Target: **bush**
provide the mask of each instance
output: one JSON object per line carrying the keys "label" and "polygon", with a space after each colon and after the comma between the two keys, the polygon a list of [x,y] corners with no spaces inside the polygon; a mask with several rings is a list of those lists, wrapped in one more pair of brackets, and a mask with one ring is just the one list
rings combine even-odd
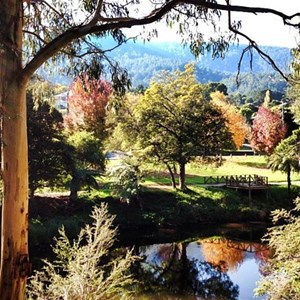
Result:
{"label": "bush", "polygon": [[300,197],[295,201],[296,207],[289,211],[283,210],[285,209],[273,211],[273,222],[276,223],[280,222],[284,225],[278,225],[270,228],[265,238],[268,242],[270,247],[274,250],[274,254],[265,267],[264,272],[265,276],[260,281],[256,291],[257,295],[266,295],[268,300],[292,299],[296,300],[300,299],[300,250],[300,219],[299,215],[300,207]]}
{"label": "bush", "polygon": [[64,299],[72,300],[79,299],[83,300],[104,299],[127,299],[130,293],[128,287],[134,283],[134,279],[129,272],[130,267],[136,259],[129,251],[125,256],[117,258],[112,262],[107,262],[109,252],[115,240],[116,234],[116,229],[112,228],[114,217],[109,215],[107,211],[107,206],[103,205],[100,207],[95,207],[91,216],[94,220],[91,226],[87,225],[81,230],[77,240],[71,242],[66,235],[64,228],[59,229],[59,236],[53,249],[57,259],[53,262],[45,260],[45,265],[41,271],[36,271],[34,276],[30,280],[28,287],[28,291],[29,299],[35,299],[40,300],[47,299],[51,300]]}
{"label": "bush", "polygon": [[138,162],[133,159],[126,159],[119,165],[113,167],[110,171],[110,176],[113,180],[112,185],[112,195],[117,198],[118,198],[123,202],[129,203],[134,203],[140,206],[139,195],[141,191],[141,186],[140,184],[142,177]]}

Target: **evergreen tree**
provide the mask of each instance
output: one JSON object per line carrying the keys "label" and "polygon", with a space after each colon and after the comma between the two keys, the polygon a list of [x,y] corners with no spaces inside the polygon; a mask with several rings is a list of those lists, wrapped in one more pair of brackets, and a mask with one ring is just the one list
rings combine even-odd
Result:
{"label": "evergreen tree", "polygon": [[60,112],[46,102],[42,102],[36,105],[33,100],[30,94],[27,97],[28,125],[28,147],[29,169],[29,188],[31,197],[33,196],[36,189],[45,185],[53,187],[61,176],[66,176],[66,170],[63,162],[64,158],[65,144],[64,137],[62,133],[63,127],[63,119]]}

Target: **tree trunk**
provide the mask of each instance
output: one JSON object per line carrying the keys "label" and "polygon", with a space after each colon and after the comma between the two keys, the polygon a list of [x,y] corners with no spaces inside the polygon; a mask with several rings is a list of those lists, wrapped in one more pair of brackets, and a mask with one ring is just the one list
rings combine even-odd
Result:
{"label": "tree trunk", "polygon": [[78,199],[78,192],[80,191],[81,187],[81,180],[82,174],[80,174],[80,170],[78,168],[77,170],[75,159],[76,158],[72,157],[72,154],[68,153],[68,165],[71,177],[70,188],[70,197],[69,195],[70,200],[75,201]]}
{"label": "tree trunk", "polygon": [[20,76],[22,69],[22,1],[10,0],[1,2],[0,19],[1,29],[0,34],[0,97],[2,108],[2,160],[1,165],[3,181],[3,191],[1,237],[1,257],[0,280],[0,290],[1,300],[20,300],[25,299],[25,289],[27,277],[29,269],[28,254],[28,158],[27,139],[26,116],[26,82]]}
{"label": "tree trunk", "polygon": [[185,177],[185,164],[184,162],[180,162],[179,165],[179,186],[180,190],[186,190]]}
{"label": "tree trunk", "polygon": [[70,184],[70,197],[69,195],[70,200],[75,201],[78,199],[78,192],[80,184],[80,181],[77,175],[76,174],[72,174],[72,178]]}
{"label": "tree trunk", "polygon": [[172,184],[173,189],[176,189],[177,186],[176,185],[175,175],[174,174],[171,167],[167,162],[166,165],[169,172],[171,178]]}
{"label": "tree trunk", "polygon": [[290,166],[288,166],[287,175],[287,179],[288,191],[288,195],[290,201],[291,198],[291,170]]}

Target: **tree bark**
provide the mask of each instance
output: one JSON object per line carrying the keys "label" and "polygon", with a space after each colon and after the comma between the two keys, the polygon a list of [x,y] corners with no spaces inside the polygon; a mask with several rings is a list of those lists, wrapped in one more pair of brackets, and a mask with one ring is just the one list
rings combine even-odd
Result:
{"label": "tree bark", "polygon": [[290,201],[291,198],[291,168],[292,167],[288,166],[287,175],[287,179],[288,191],[288,195]]}
{"label": "tree bark", "polygon": [[29,269],[28,254],[28,159],[27,138],[26,115],[26,82],[19,77],[22,70],[22,1],[9,0],[1,2],[0,19],[1,29],[0,34],[0,97],[2,108],[2,159],[1,166],[3,181],[2,219],[1,230],[1,257],[0,280],[0,290],[1,300],[21,300],[25,299],[25,290],[27,277]]}
{"label": "tree bark", "polygon": [[185,175],[185,162],[180,162],[179,165],[179,186],[180,190],[186,190]]}
{"label": "tree bark", "polygon": [[78,197],[79,183],[80,185],[79,180],[76,176],[75,178],[72,174],[72,177],[70,185],[70,197],[69,195],[70,200],[75,201],[79,198]]}
{"label": "tree bark", "polygon": [[169,172],[171,178],[172,184],[173,189],[176,189],[177,186],[176,185],[175,175],[174,174],[171,167],[167,162],[166,165]]}

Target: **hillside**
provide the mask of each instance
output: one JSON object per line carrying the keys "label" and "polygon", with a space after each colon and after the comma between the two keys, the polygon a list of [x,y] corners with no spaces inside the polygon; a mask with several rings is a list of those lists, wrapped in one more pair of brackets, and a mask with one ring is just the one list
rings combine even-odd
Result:
{"label": "hillside", "polygon": [[[236,82],[237,67],[245,45],[236,46],[231,46],[224,59],[220,58],[212,59],[211,55],[208,53],[195,59],[188,48],[174,42],[147,43],[135,42],[130,41],[111,52],[110,55],[113,59],[119,62],[121,66],[127,69],[131,77],[133,88],[139,85],[148,86],[151,78],[160,70],[169,70],[182,69],[185,64],[189,62],[195,61],[197,68],[197,78],[201,83],[221,81],[226,84],[230,93],[236,93],[247,94],[254,90],[263,90],[270,89],[281,93],[286,89],[286,84],[283,79],[278,75],[264,59],[257,54],[253,53],[252,70],[250,66],[250,56],[246,54],[241,67],[240,85],[238,89]],[[291,59],[290,49],[281,47],[262,47],[262,50],[272,57],[273,59],[284,72],[288,72]],[[106,40],[101,42],[104,47],[112,47],[112,40]]]}
{"label": "hillside", "polygon": [[[146,43],[130,41],[106,54],[112,59],[119,62],[121,67],[126,68],[131,78],[133,88],[142,85],[147,87],[152,77],[158,72],[162,70],[166,70],[173,71],[177,69],[183,69],[184,65],[190,62],[196,62],[198,80],[202,83],[213,82],[223,82],[228,88],[229,93],[237,93],[247,95],[255,91],[261,91],[269,89],[278,93],[283,94],[286,88],[286,83],[259,55],[254,54],[252,62],[252,70],[250,67],[250,57],[246,53],[241,68],[240,84],[238,88],[236,81],[236,76],[238,68],[238,63],[245,45],[236,46],[231,46],[224,59],[218,58],[212,59],[210,54],[208,53],[195,59],[188,47],[183,47],[181,44],[173,42],[152,42]],[[265,52],[270,55],[273,59],[284,72],[288,72],[288,67],[291,60],[290,49],[281,47],[261,47]],[[111,39],[97,41],[105,49],[114,48],[115,42]],[[62,82],[70,82],[70,79],[65,80],[60,76],[57,81]]]}

